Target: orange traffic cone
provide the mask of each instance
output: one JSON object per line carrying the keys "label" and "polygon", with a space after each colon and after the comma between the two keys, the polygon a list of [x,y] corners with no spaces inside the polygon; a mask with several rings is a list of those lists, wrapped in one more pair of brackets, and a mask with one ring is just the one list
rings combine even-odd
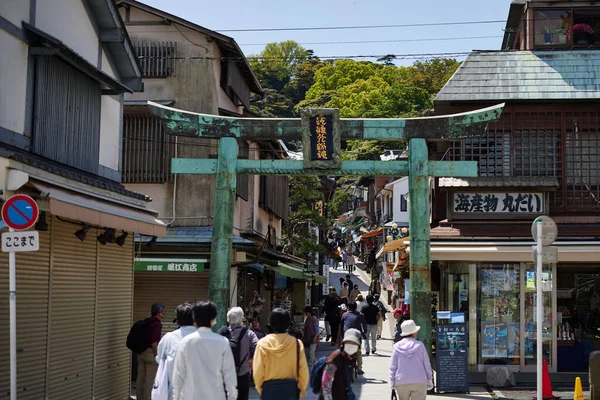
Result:
{"label": "orange traffic cone", "polygon": [[584,400],[583,390],[582,389],[582,385],[580,377],[576,377],[575,384],[574,396],[574,400]]}
{"label": "orange traffic cone", "polygon": [[[554,396],[550,379],[547,361],[543,359],[542,382],[542,399],[546,400],[561,399]],[[534,396],[534,400],[536,399]]]}

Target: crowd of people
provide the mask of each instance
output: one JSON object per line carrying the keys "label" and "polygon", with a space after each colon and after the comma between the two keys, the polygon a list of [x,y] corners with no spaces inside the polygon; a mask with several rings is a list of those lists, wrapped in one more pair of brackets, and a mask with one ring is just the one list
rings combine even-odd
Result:
{"label": "crowd of people", "polygon": [[[287,310],[273,309],[270,315],[266,334],[261,330],[257,321],[246,319],[242,307],[233,307],[227,313],[227,325],[214,332],[218,310],[214,303],[207,301],[180,304],[176,310],[177,328],[161,337],[165,308],[160,302],[151,306],[151,317],[134,325],[128,339],[128,346],[138,353],[138,373],[136,386],[137,400],[247,400],[252,382],[263,400],[290,400],[304,397],[309,386],[324,400],[354,400],[351,371],[355,369],[358,374],[364,374],[362,358],[377,353],[377,345],[388,310],[380,300],[380,286],[374,279],[365,298],[347,275],[340,285],[340,295],[335,287],[331,286],[323,305],[326,334],[325,342],[330,342],[334,348],[328,356],[316,360],[315,353],[321,341],[319,322],[312,307],[305,307],[305,319],[302,331],[294,331],[291,316]],[[432,373],[427,352],[423,344],[416,339],[419,328],[401,309],[392,311],[396,322],[393,338],[395,343],[390,364],[390,384],[395,390],[400,400],[422,400],[432,385]],[[130,346],[134,341],[135,329],[143,342],[142,346]]]}

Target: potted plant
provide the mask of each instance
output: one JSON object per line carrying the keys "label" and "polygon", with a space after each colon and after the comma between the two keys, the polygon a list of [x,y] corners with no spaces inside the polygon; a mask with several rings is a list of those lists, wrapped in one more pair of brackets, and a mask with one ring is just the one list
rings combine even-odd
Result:
{"label": "potted plant", "polygon": [[558,32],[559,32],[559,28],[557,26],[550,24],[544,24],[542,27],[542,31],[544,39],[544,44],[552,44],[553,40],[553,35]]}
{"label": "potted plant", "polygon": [[562,24],[558,33],[559,33],[558,40],[560,45],[561,44],[566,44],[567,42],[567,34],[569,30],[569,25],[570,25],[566,18],[562,20]]}
{"label": "potted plant", "polygon": [[569,39],[572,39],[574,44],[590,44],[594,42],[595,38],[595,33],[591,26],[585,23],[576,24],[568,30],[568,35]]}

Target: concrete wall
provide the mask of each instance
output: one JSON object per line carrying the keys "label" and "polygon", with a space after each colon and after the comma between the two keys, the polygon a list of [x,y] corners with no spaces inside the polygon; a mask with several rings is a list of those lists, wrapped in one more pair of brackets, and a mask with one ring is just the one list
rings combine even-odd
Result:
{"label": "concrete wall", "polygon": [[140,193],[144,193],[152,198],[152,202],[150,202],[149,207],[157,212],[160,219],[166,220],[172,217],[172,193],[173,183],[165,183],[163,184],[127,184],[126,187],[130,190]]}
{"label": "concrete wall", "polygon": [[0,15],[16,26],[21,27],[21,21],[30,22],[30,1],[18,0],[2,0],[0,3]]}
{"label": "concrete wall", "polygon": [[[2,52],[0,59],[0,127],[22,134],[24,133],[25,115],[27,74],[27,45],[22,41],[0,29],[0,48]],[[4,4],[0,14],[4,17]]]}
{"label": "concrete wall", "polygon": [[81,0],[72,0],[50,1],[36,1],[36,27],[61,40],[64,44],[72,49],[92,64],[97,66],[98,62],[98,56],[99,40],[95,29]]}

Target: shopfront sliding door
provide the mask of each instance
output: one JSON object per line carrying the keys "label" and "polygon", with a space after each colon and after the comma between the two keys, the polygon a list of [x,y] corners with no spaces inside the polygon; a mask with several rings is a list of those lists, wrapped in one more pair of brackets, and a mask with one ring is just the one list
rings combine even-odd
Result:
{"label": "shopfront sliding door", "polygon": [[[466,317],[469,328],[469,341],[470,345],[469,364],[481,371],[492,365],[505,365],[516,371],[535,371],[537,350],[536,326],[536,282],[535,265],[528,263],[486,263],[449,263],[445,276],[445,305],[452,311],[469,311]],[[543,342],[544,358],[548,363],[550,371],[556,371],[556,284],[553,280],[556,266],[543,266],[542,286],[544,303]]]}

